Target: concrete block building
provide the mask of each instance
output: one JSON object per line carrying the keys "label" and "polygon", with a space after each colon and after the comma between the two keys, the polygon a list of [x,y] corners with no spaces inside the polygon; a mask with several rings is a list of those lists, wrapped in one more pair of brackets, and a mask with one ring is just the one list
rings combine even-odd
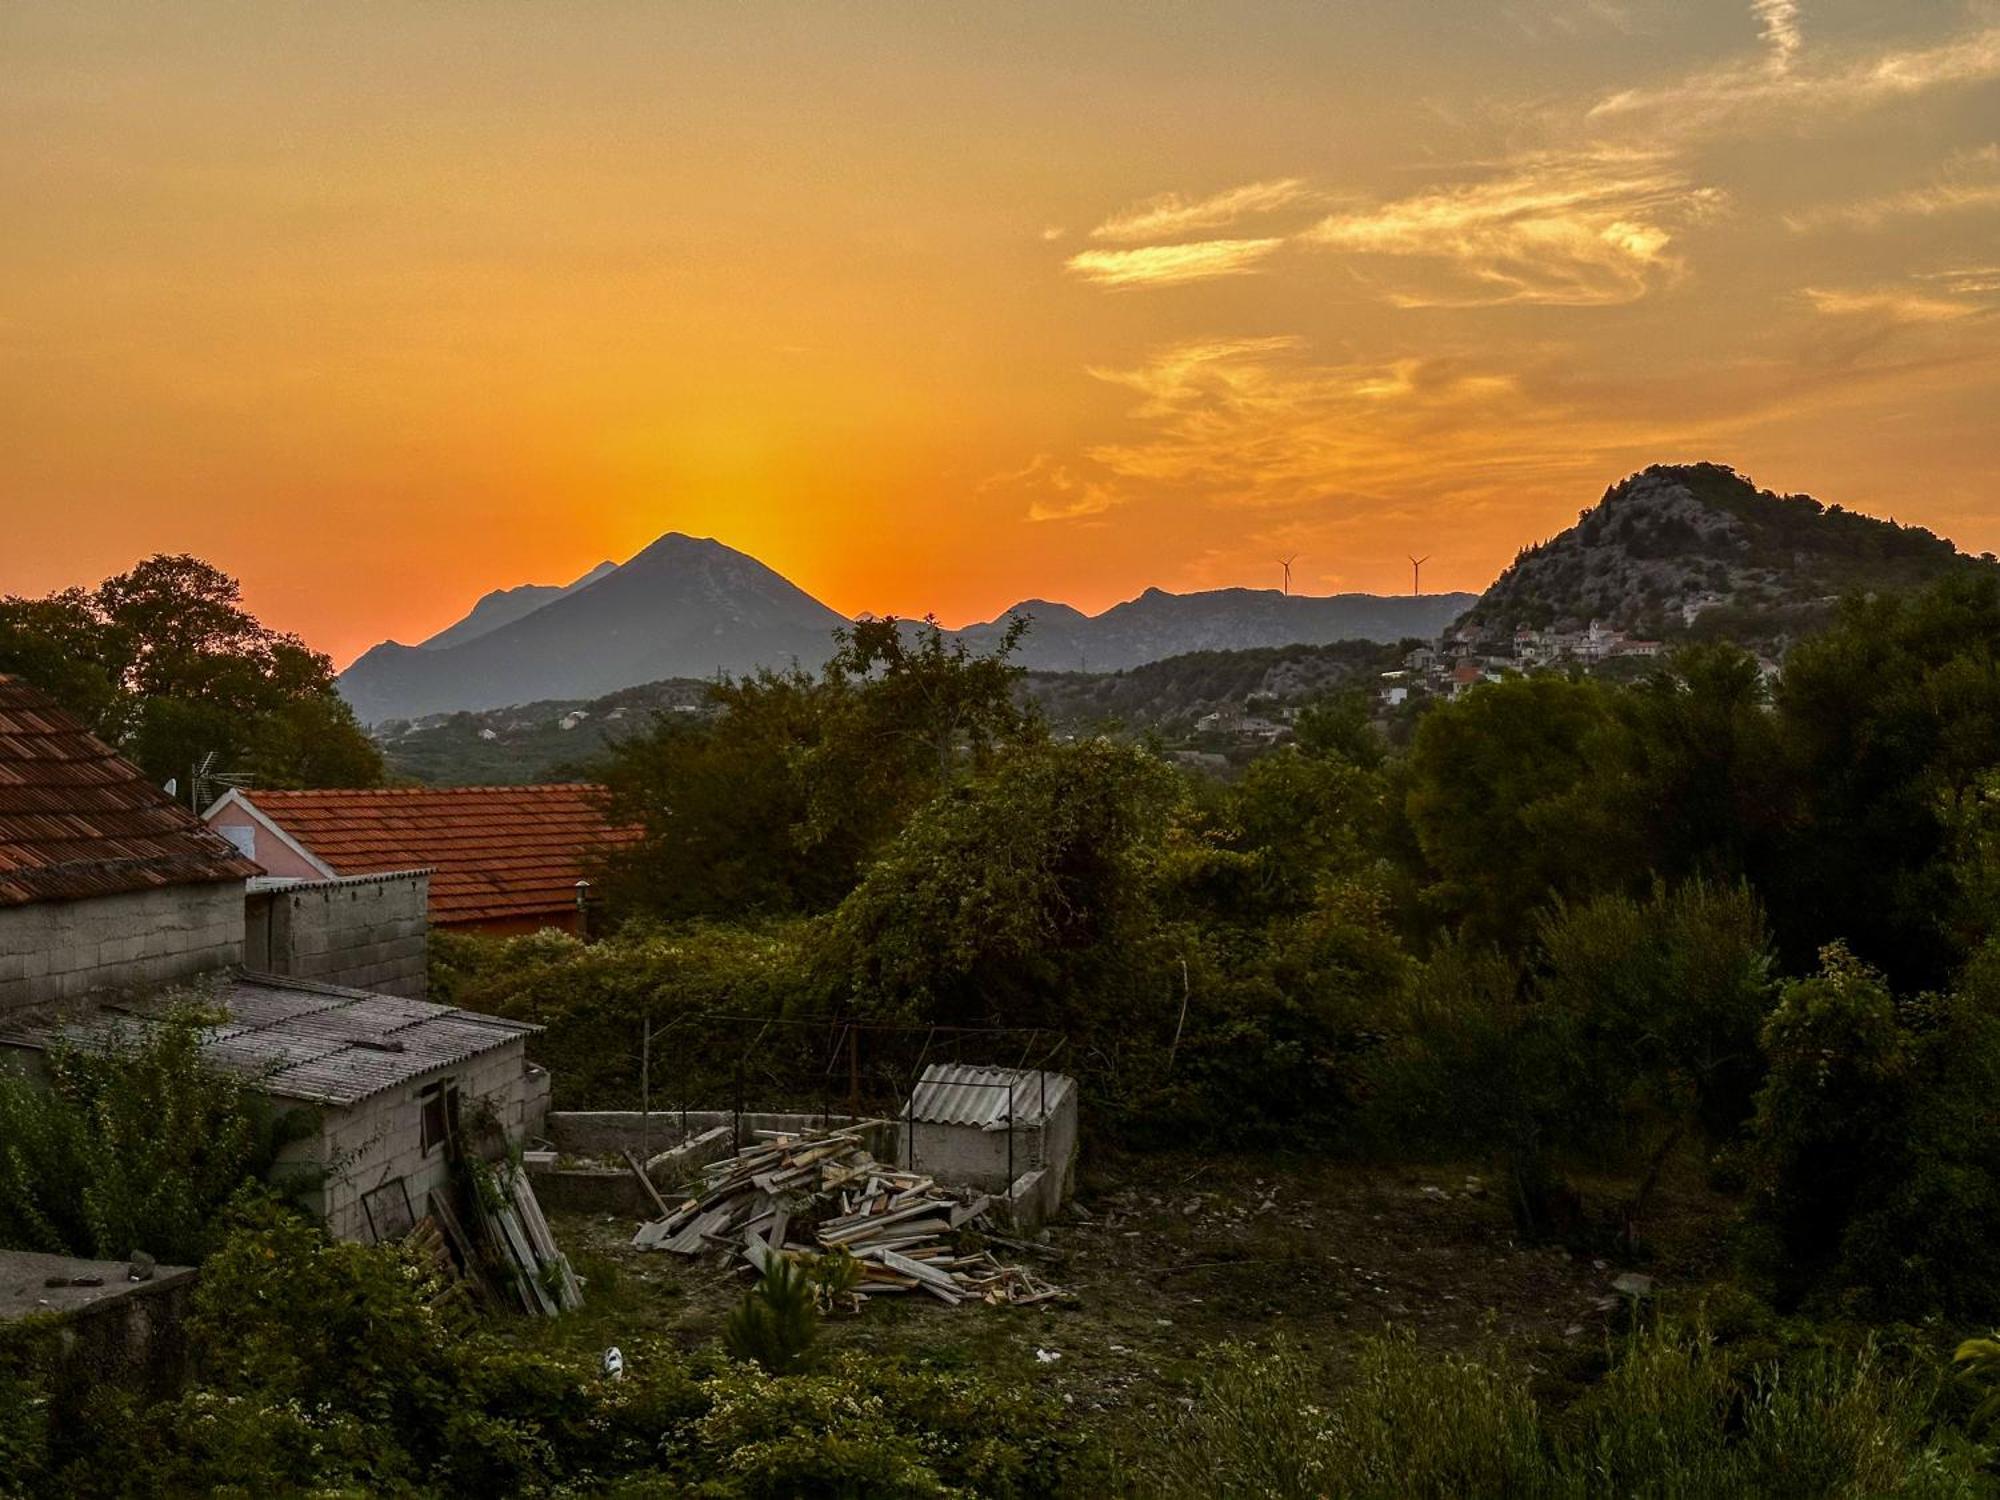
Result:
{"label": "concrete block building", "polygon": [[203,1032],[203,1056],[283,1107],[309,1110],[311,1126],[288,1153],[314,1180],[318,1204],[336,1235],[390,1239],[428,1211],[430,1195],[449,1181],[445,1141],[462,1121],[497,1147],[540,1134],[549,1078],[525,1058],[531,1026],[423,1001],[428,875],[421,869],[275,883],[245,851],[151,785],[142,773],[24,682],[0,675],[0,1066],[34,1068],[49,1046],[139,1040],[162,1020],[174,989],[192,989],[215,1016]]}
{"label": "concrete block building", "polygon": [[428,870],[414,870],[312,881],[259,877],[249,881],[242,964],[251,971],[324,982],[409,998],[423,999],[427,989]]}
{"label": "concrete block building", "polygon": [[1055,1072],[932,1063],[923,1070],[899,1121],[898,1161],[906,1170],[922,1172],[950,1185],[974,1187],[1004,1197],[1021,1223],[1033,1225],[1055,1211],[1073,1190],[1078,1141],[1077,1090],[1074,1078]]}
{"label": "concrete block building", "polygon": [[[450,1186],[447,1138],[463,1124],[513,1143],[541,1133],[549,1092],[548,1074],[528,1063],[524,1050],[532,1025],[419,1001],[297,980],[229,972],[207,981],[202,999],[221,1017],[206,1033],[202,1055],[211,1065],[239,1075],[281,1108],[306,1111],[305,1130],[285,1150],[282,1162],[304,1170],[305,1198],[337,1236],[368,1241],[396,1238],[429,1211],[430,1195]],[[81,1014],[0,1030],[0,1047],[31,1055],[63,1042],[83,1046],[140,1042],[165,1016],[159,999],[109,999]]]}

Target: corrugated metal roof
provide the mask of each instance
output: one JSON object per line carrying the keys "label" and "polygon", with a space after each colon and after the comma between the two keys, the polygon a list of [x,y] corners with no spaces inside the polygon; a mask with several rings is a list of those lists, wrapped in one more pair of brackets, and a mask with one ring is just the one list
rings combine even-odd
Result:
{"label": "corrugated metal roof", "polygon": [[[516,1042],[541,1028],[529,1024],[426,1002],[272,976],[231,975],[217,982],[211,999],[227,1016],[207,1032],[202,1055],[214,1065],[249,1079],[259,1092],[282,1098],[343,1107]],[[58,1039],[87,1042],[140,1032],[160,1021],[158,1002],[103,1006],[84,1020],[19,1029],[5,1039],[27,1046],[46,1046]]]}
{"label": "corrugated metal roof", "polygon": [[1067,1075],[1025,1070],[952,1064],[931,1064],[924,1069],[912,1094],[907,1117],[917,1123],[963,1125],[988,1130],[1005,1130],[1011,1121],[1016,1125],[1039,1123],[1046,1111],[1053,1112],[1074,1083]]}
{"label": "corrugated metal roof", "polygon": [[638,829],[608,825],[602,811],[604,789],[590,784],[545,784],[525,786],[244,791],[241,798],[343,877],[420,868],[430,869],[429,911],[438,925],[571,915],[586,855],[638,839]]}
{"label": "corrugated metal roof", "polygon": [[263,871],[152,784],[143,773],[24,680],[0,674],[0,907],[143,891],[173,885],[244,880]]}

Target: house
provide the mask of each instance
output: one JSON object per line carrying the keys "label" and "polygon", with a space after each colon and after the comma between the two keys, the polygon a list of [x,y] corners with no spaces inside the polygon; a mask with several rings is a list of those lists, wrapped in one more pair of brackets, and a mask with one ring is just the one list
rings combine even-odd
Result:
{"label": "house", "polygon": [[579,928],[579,883],[590,855],[637,838],[637,830],[608,825],[601,810],[602,789],[585,783],[530,786],[287,791],[231,789],[205,812],[204,821],[276,877],[306,882],[427,869],[429,921],[436,927],[504,934]]}
{"label": "house", "polygon": [[[489,1133],[497,1143],[519,1143],[541,1131],[549,1096],[549,1075],[525,1060],[525,1040],[540,1028],[497,1017],[347,988],[230,970],[215,974],[204,986],[203,1003],[222,1018],[205,1033],[201,1056],[211,1065],[239,1075],[276,1106],[306,1111],[300,1130],[281,1155],[279,1165],[305,1169],[299,1194],[337,1237],[373,1242],[398,1238],[452,1189],[448,1138],[463,1122]],[[86,1045],[116,1040],[141,1041],[167,1014],[161,997],[106,997],[78,1015],[20,1021],[0,1032],[0,1047],[36,1054],[62,1040]]]}
{"label": "house", "polygon": [[922,1072],[899,1121],[898,1160],[906,1169],[1004,1196],[1017,1225],[1030,1228],[1059,1208],[1073,1189],[1077,1144],[1077,1086],[1070,1076],[1046,1071],[931,1063]]}
{"label": "house", "polygon": [[240,961],[245,921],[245,882],[262,869],[152,785],[139,769],[92,735],[44,695],[19,679],[0,675],[0,1019],[31,1006],[74,999],[89,993],[166,984]]}
{"label": "house", "polygon": [[[320,1206],[335,1234],[389,1238],[429,1211],[431,1193],[448,1180],[443,1141],[460,1118],[477,1125],[495,1152],[539,1131],[549,1080],[524,1054],[532,1026],[394,995],[285,974],[246,972],[244,959],[345,973],[368,964],[406,970],[412,941],[419,974],[424,960],[422,872],[268,887],[265,869],[145,779],[144,774],[25,682],[0,675],[0,1063],[30,1066],[53,1044],[145,1035],[182,987],[196,988],[213,1018],[202,1031],[203,1059],[244,1076],[258,1094],[311,1111],[310,1127],[287,1150],[289,1160],[311,1169]],[[249,928],[262,889],[285,906],[260,934]]]}

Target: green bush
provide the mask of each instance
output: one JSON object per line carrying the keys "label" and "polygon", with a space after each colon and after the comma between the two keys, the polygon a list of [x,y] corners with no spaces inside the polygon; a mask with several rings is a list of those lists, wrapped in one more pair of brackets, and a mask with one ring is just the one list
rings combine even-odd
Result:
{"label": "green bush", "polygon": [[1059,1406],[1045,1396],[967,1374],[849,1353],[836,1358],[824,1372],[773,1379],[741,1364],[703,1384],[710,1408],[667,1444],[669,1471],[687,1477],[691,1493],[717,1500],[902,1500],[973,1495],[999,1500],[1088,1492],[1089,1453]]}
{"label": "green bush", "polygon": [[212,1226],[220,1207],[246,1182],[266,1178],[296,1122],[279,1117],[243,1081],[204,1064],[199,1051],[207,1014],[193,999],[170,1012],[164,1022],[99,1043],[57,1045],[43,1055],[42,1078],[0,1066],[0,1246],[95,1258],[121,1258],[140,1248],[168,1262],[197,1262],[215,1242]]}
{"label": "green bush", "polygon": [[1275,1497],[1514,1497],[1518,1500],[1579,1500],[1607,1496],[1670,1500],[1727,1500],[1731,1497],[1973,1496],[1991,1493],[1981,1467],[1987,1455],[1937,1421],[1935,1372],[1891,1369],[1872,1344],[1849,1351],[1810,1348],[1777,1360],[1741,1361],[1717,1345],[1703,1328],[1666,1327],[1635,1333],[1619,1351],[1608,1375],[1569,1413],[1546,1414],[1528,1393],[1525,1372],[1504,1355],[1422,1350],[1407,1333],[1365,1341],[1343,1378],[1333,1379],[1285,1347],[1261,1352],[1236,1344],[1219,1349],[1187,1412],[1146,1462],[1147,1491],[1169,1497],[1243,1493]]}
{"label": "green bush", "polygon": [[771,1375],[795,1373],[807,1363],[818,1334],[818,1315],[809,1278],[784,1255],[772,1255],[759,1278],[725,1322],[724,1346],[733,1358],[757,1365]]}
{"label": "green bush", "polygon": [[1361,1500],[1453,1500],[1459,1496],[1539,1495],[1547,1466],[1538,1441],[1536,1409],[1517,1373],[1499,1357],[1423,1353],[1406,1332],[1364,1342],[1344,1379],[1335,1382],[1287,1345],[1261,1351],[1238,1343],[1213,1351],[1212,1367],[1199,1382],[1192,1404],[1144,1469],[1146,1487],[1169,1500],[1236,1493],[1299,1500],[1335,1495]]}
{"label": "green bush", "polygon": [[1987,949],[1967,968],[1952,994],[1897,1000],[1881,975],[1836,946],[1825,951],[1821,974],[1788,986],[1762,1034],[1770,1072],[1761,1094],[1749,1155],[1757,1186],[1749,1255],[1786,1303],[1836,1303],[1875,1315],[1981,1317],[2000,1302],[2000,1245],[1991,1228],[2000,1216],[2000,1121],[1991,1108],[2000,1083],[2000,954]]}

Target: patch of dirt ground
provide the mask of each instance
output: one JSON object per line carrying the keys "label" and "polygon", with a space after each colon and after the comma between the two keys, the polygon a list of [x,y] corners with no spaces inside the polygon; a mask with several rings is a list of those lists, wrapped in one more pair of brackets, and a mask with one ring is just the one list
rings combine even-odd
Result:
{"label": "patch of dirt ground", "polygon": [[[1479,1174],[1462,1170],[1364,1168],[1342,1163],[1187,1155],[1126,1157],[1085,1172],[1075,1201],[1037,1237],[1038,1254],[991,1246],[1003,1260],[1020,1260],[1069,1295],[1034,1307],[946,1306],[919,1295],[872,1300],[860,1313],[827,1320],[825,1343],[900,1351],[1037,1380],[1106,1427],[1142,1426],[1184,1395],[1209,1346],[1226,1339],[1266,1340],[1281,1336],[1332,1365],[1365,1334],[1400,1326],[1430,1346],[1468,1348],[1493,1339],[1505,1344],[1540,1384],[1565,1385],[1600,1363],[1629,1303],[1613,1281],[1630,1272],[1650,1278],[1655,1296],[1695,1285],[1717,1269],[1729,1203],[1704,1190],[1693,1163],[1661,1185],[1647,1220],[1643,1254],[1625,1259],[1520,1243],[1505,1205]],[[612,1344],[659,1338],[689,1348],[712,1343],[751,1279],[747,1267],[631,1249],[632,1220],[558,1214],[555,1231],[588,1280],[588,1307],[565,1322],[564,1342]],[[1587,1184],[1590,1200],[1616,1201],[1621,1184]]]}

